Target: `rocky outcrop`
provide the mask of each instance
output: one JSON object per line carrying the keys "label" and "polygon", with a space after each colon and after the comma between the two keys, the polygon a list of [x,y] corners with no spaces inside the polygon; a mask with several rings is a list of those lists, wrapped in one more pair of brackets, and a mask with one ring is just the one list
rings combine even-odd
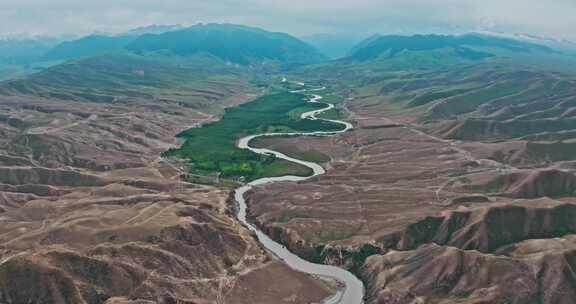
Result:
{"label": "rocky outcrop", "polygon": [[0,286],[2,302],[11,303],[101,303],[112,295],[125,294],[133,290],[146,279],[146,272],[130,265],[88,257],[72,251],[57,249],[31,254],[13,257],[0,266]]}
{"label": "rocky outcrop", "polygon": [[542,169],[538,170],[525,170],[488,176],[484,179],[478,179],[462,186],[465,191],[478,191],[516,198],[522,198],[527,199],[543,197],[558,197],[573,196],[576,191],[576,175],[569,171],[554,169]]}
{"label": "rocky outcrop", "polygon": [[487,207],[463,211],[453,211],[437,217],[428,217],[416,223],[409,225],[403,232],[396,234],[397,242],[393,243],[393,248],[399,250],[413,250],[422,244],[433,243],[455,247],[466,250],[477,250],[483,252],[493,252],[501,247],[528,239],[541,238],[553,238],[576,232],[576,204],[567,203],[548,206],[504,205]]}
{"label": "rocky outcrop", "polygon": [[[49,202],[43,198],[29,201],[25,204],[7,209],[2,215],[5,224],[0,229],[0,258],[4,261],[0,265],[0,303],[75,303],[98,304],[108,301],[130,301],[130,303],[212,303],[229,295],[242,296],[250,288],[250,293],[238,303],[268,303],[266,291],[269,285],[247,286],[250,281],[270,282],[273,273],[280,275],[281,280],[290,284],[274,284],[273,292],[287,298],[296,293],[300,302],[319,301],[329,295],[330,287],[307,276],[297,275],[285,266],[275,265],[250,232],[229,216],[225,199],[228,192],[211,189],[183,188],[179,194],[148,193],[126,197],[109,197],[115,193],[138,193],[144,190],[118,185],[106,191],[75,192],[56,198]],[[311,292],[305,286],[315,286]],[[91,195],[102,195],[98,199]]]}
{"label": "rocky outcrop", "polygon": [[510,184],[504,192],[516,198],[535,198],[548,196],[549,197],[574,196],[576,189],[576,176],[574,173],[557,170],[533,170],[523,176],[515,182]]}
{"label": "rocky outcrop", "polygon": [[496,256],[473,251],[466,251],[456,248],[429,244],[412,251],[390,253],[368,258],[362,273],[363,280],[367,282],[369,304],[407,304],[418,303],[427,304],[444,303],[448,304],[457,303],[493,303],[542,304],[572,303],[576,302],[576,293],[573,288],[576,277],[573,272],[563,270],[570,269],[576,264],[576,249],[568,250],[532,256],[526,259],[515,259],[505,256]]}

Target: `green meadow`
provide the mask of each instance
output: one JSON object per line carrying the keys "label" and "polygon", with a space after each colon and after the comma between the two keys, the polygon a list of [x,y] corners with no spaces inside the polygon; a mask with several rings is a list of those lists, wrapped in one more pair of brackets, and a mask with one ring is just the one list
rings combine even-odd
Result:
{"label": "green meadow", "polygon": [[[309,111],[325,107],[326,105],[307,103],[307,95],[284,92],[276,94],[264,96],[253,101],[227,110],[219,121],[185,131],[178,135],[185,141],[179,149],[172,149],[163,154],[168,157],[178,157],[186,159],[193,174],[209,174],[220,173],[220,177],[235,179],[243,177],[248,181],[267,176],[279,176],[289,172],[291,164],[285,161],[277,159],[273,156],[259,155],[250,151],[237,148],[236,143],[239,138],[249,135],[273,132],[301,132],[324,131],[336,131],[341,129],[342,125],[316,120],[300,120],[300,114]],[[309,174],[306,169],[302,174]]]}

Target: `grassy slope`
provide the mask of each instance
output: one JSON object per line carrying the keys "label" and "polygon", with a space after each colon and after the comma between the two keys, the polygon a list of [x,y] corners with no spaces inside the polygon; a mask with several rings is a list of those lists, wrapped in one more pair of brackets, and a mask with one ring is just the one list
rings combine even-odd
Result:
{"label": "grassy slope", "polygon": [[[378,114],[405,123],[423,123],[439,136],[464,140],[496,140],[527,137],[573,139],[571,135],[557,133],[568,130],[574,130],[575,111],[573,98],[576,79],[576,59],[559,53],[520,52],[491,48],[478,48],[478,50],[495,54],[495,57],[482,60],[467,60],[453,57],[442,49],[422,52],[404,51],[390,57],[385,55],[369,61],[338,61],[320,65],[306,67],[294,72],[298,77],[325,80],[342,95],[355,97],[347,104],[352,108],[366,115]],[[538,133],[547,132],[546,137]]]}
{"label": "grassy slope", "polygon": [[272,65],[279,64],[286,67],[293,65],[316,63],[324,60],[324,56],[309,45],[287,34],[270,32],[261,29],[231,24],[207,24],[203,25],[197,25],[184,29],[156,35],[144,35],[139,37],[127,46],[128,50],[138,53],[143,53],[161,51],[168,51],[172,53],[185,56],[202,53],[208,53],[222,60],[244,65]]}
{"label": "grassy slope", "polygon": [[287,168],[284,162],[280,162],[271,156],[262,156],[236,147],[236,140],[243,136],[268,132],[288,132],[299,131],[306,132],[320,130],[338,130],[342,126],[321,121],[300,120],[296,113],[322,108],[323,105],[307,103],[304,95],[289,93],[280,93],[262,97],[252,102],[241,105],[235,108],[228,109],[222,119],[217,122],[206,125],[201,128],[191,129],[179,134],[185,141],[180,149],[168,151],[166,156],[177,156],[189,160],[193,172],[200,173],[221,172],[223,177],[245,177],[250,180],[265,176],[275,176],[284,174]]}
{"label": "grassy slope", "polygon": [[0,87],[0,94],[20,94],[68,100],[111,103],[116,102],[128,102],[136,100],[160,100],[164,102],[178,103],[183,106],[195,108],[204,112],[219,112],[224,106],[221,101],[233,92],[250,91],[246,82],[249,75],[241,69],[227,66],[214,58],[204,57],[183,58],[172,56],[140,56],[123,53],[118,53],[93,57],[57,65],[23,79],[4,82]]}

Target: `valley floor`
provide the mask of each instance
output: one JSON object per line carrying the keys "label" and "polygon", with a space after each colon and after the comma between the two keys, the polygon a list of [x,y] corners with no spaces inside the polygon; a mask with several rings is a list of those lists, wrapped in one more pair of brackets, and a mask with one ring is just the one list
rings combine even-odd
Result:
{"label": "valley floor", "polygon": [[[339,105],[325,116],[353,122],[355,129],[334,137],[263,137],[254,142],[257,147],[277,150],[293,157],[320,163],[328,173],[303,182],[284,182],[256,187],[249,195],[249,220],[292,251],[312,262],[343,266],[366,282],[368,304],[451,303],[576,303],[575,276],[570,270],[576,261],[576,193],[574,80],[566,75],[531,71],[500,71],[477,66],[438,72],[406,72],[349,80],[323,78],[320,82],[332,86],[326,97]],[[184,98],[168,88],[142,98],[134,95],[117,98],[108,89],[98,92],[98,103],[74,87],[43,86],[41,74],[34,85],[18,81],[0,89],[0,302],[23,303],[21,299],[99,303],[183,302],[188,303],[318,303],[335,292],[336,285],[292,270],[272,256],[235,217],[237,210],[229,191],[241,181],[286,174],[308,175],[308,170],[235,148],[238,137],[266,132],[331,130],[335,126],[317,121],[302,122],[298,115],[313,109],[300,94],[287,93],[265,96],[240,77],[215,77],[196,83],[187,81]],[[35,96],[21,92],[41,87]],[[190,175],[205,178],[202,185]]]}
{"label": "valley floor", "polygon": [[[250,214],[254,222],[270,235],[286,244],[293,251],[310,260],[346,267],[362,277],[368,288],[369,303],[500,303],[504,300],[516,303],[570,303],[576,301],[576,293],[571,285],[574,275],[561,270],[570,268],[576,257],[576,247],[572,241],[576,228],[576,200],[573,196],[576,185],[573,163],[568,156],[555,149],[534,149],[535,145],[548,145],[552,143],[527,139],[488,140],[507,134],[486,129],[483,141],[476,138],[451,138],[453,134],[472,137],[474,133],[442,133],[443,123],[450,124],[450,119],[444,118],[424,125],[421,116],[431,114],[422,108],[403,107],[392,92],[372,95],[355,92],[343,107],[352,113],[348,119],[355,124],[355,129],[335,138],[271,138],[260,141],[258,146],[271,148],[295,155],[310,155],[322,162],[328,173],[305,183],[281,183],[259,187],[250,197]],[[399,92],[411,97],[410,84],[421,90],[422,79],[408,80]],[[488,94],[485,102],[491,106],[509,97],[500,95],[499,100]],[[435,109],[451,99],[439,99],[427,109]],[[516,129],[522,136],[537,129]],[[568,142],[555,144],[566,153]],[[523,123],[521,118],[506,123]],[[538,103],[538,98],[525,101]],[[458,96],[460,103],[467,99]],[[554,273],[563,274],[554,279]]]}
{"label": "valley floor", "polygon": [[[167,103],[160,107],[156,101],[140,100],[137,104],[99,103],[18,96],[0,96],[0,302],[13,303],[143,303],[170,302],[193,303],[307,303],[318,302],[332,294],[335,286],[292,270],[276,260],[263,249],[251,233],[235,219],[234,205],[230,202],[228,189],[190,184],[183,179],[185,169],[179,161],[160,158],[160,153],[178,145],[175,135],[184,128],[212,121],[213,113],[205,113],[186,106],[173,111],[174,104]],[[241,83],[222,100],[232,105],[254,99],[254,90]]]}

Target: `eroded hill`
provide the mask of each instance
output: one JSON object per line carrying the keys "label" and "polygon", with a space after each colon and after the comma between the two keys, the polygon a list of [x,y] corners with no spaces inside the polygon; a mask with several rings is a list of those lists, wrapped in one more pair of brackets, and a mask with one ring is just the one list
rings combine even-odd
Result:
{"label": "eroded hill", "polygon": [[482,58],[464,58],[453,40],[441,38],[431,47],[424,41],[435,37],[420,37],[407,46],[402,39],[374,39],[366,43],[365,58],[348,58],[329,65],[311,67],[296,73],[336,87],[347,100],[339,106],[356,128],[336,138],[289,138],[269,139],[259,144],[263,147],[273,147],[295,155],[317,155],[329,172],[306,183],[286,183],[264,186],[251,195],[251,216],[263,229],[301,255],[313,260],[347,267],[363,278],[368,288],[368,303],[573,303],[576,299],[570,274],[575,220],[571,214],[576,205],[573,145],[572,102],[576,94],[574,61],[557,54],[544,55],[542,49],[520,50],[495,45],[488,46],[465,42],[466,47],[495,55]]}
{"label": "eroded hill", "polygon": [[65,64],[25,79],[2,84],[0,102],[0,276],[0,302],[12,303],[273,303],[318,302],[330,295],[334,287],[324,282],[293,271],[271,257],[259,244],[251,233],[236,221],[234,208],[226,189],[191,184],[183,180],[185,168],[178,160],[161,158],[160,153],[178,145],[175,135],[185,129],[216,119],[223,109],[255,98],[260,93],[240,75],[216,69],[205,72],[164,62],[153,62],[146,58],[104,56]]}

